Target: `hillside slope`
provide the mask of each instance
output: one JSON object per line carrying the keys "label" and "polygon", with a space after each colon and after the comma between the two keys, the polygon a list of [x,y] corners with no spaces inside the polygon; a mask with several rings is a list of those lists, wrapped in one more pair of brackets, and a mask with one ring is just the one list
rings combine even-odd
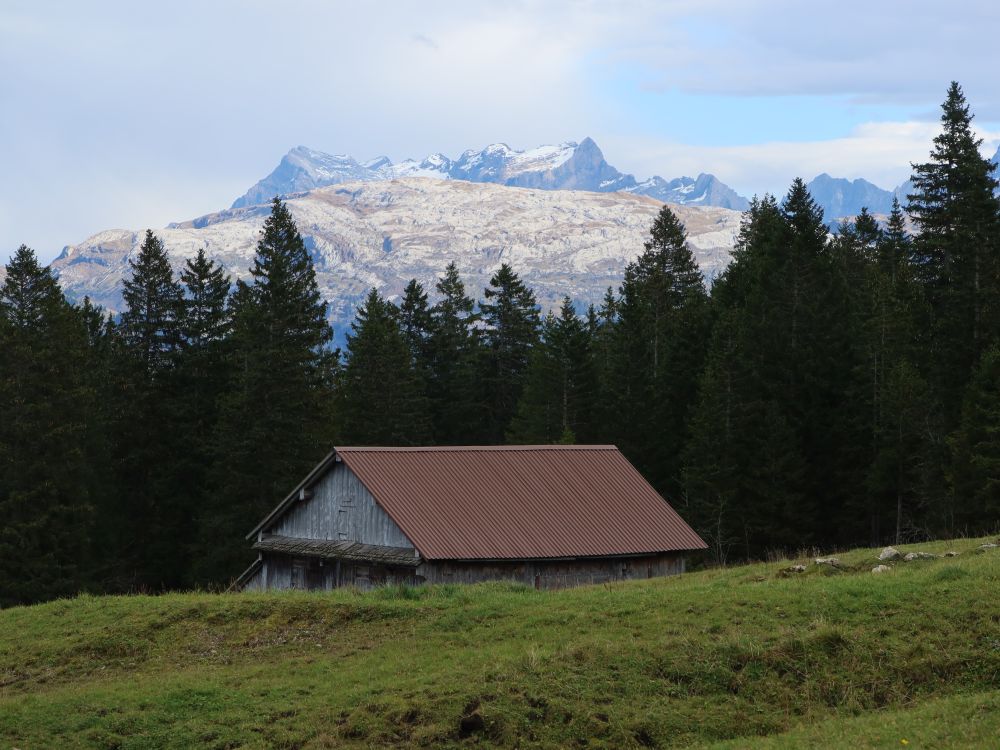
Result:
{"label": "hillside slope", "polygon": [[892,572],[873,576],[874,550],[841,554],[842,569],[807,564],[805,573],[786,572],[789,561],[688,574],[680,577],[550,592],[500,585],[377,590],[372,592],[87,597],[0,612],[0,736],[3,746],[81,748],[302,748],[400,746],[458,747],[473,744],[507,747],[685,747],[734,740],[732,747],[811,747],[821,727],[823,747],[919,747],[975,747],[1000,732],[996,693],[1000,685],[1000,549],[976,550],[982,539],[913,547],[929,551],[958,550],[959,557],[894,563]]}

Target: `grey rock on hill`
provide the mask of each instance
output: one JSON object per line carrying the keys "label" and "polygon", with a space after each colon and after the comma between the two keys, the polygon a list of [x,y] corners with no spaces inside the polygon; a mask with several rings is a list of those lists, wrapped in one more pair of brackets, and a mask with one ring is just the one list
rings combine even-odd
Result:
{"label": "grey rock on hill", "polygon": [[579,190],[597,192],[627,191],[680,205],[703,205],[745,210],[749,202],[712,175],[702,174],[697,178],[683,177],[668,181],[656,176],[639,183],[633,175],[621,172],[609,164],[597,144],[589,136],[579,143],[571,142],[521,151],[513,149],[502,143],[492,144],[480,150],[466,150],[455,161],[442,154],[434,154],[420,161],[409,159],[395,164],[384,156],[362,163],[349,156],[328,154],[299,146],[284,156],[275,170],[234,202],[233,208],[263,204],[276,195],[285,196],[351,181],[374,181],[405,177],[427,177],[548,190]]}
{"label": "grey rock on hill", "polygon": [[[372,286],[391,299],[399,296],[410,277],[418,279],[433,296],[434,284],[448,263],[455,260],[471,294],[478,296],[499,264],[508,261],[536,292],[544,312],[556,306],[566,293],[579,304],[599,302],[607,286],[619,286],[626,264],[640,254],[661,202],[630,193],[526,189],[457,180],[409,178],[392,180],[348,182],[293,195],[286,201],[313,258],[321,291],[330,305],[331,320],[340,339],[353,317],[356,304]],[[201,247],[235,277],[247,278],[261,227],[271,208],[265,204],[221,211],[157,231],[177,269]],[[51,264],[69,297],[78,300],[85,296],[113,311],[121,310],[121,280],[128,270],[128,259],[136,253],[144,235],[140,230],[107,230],[69,247]],[[690,243],[705,277],[714,277],[728,264],[741,214],[721,208],[680,206],[675,211],[688,230]]]}

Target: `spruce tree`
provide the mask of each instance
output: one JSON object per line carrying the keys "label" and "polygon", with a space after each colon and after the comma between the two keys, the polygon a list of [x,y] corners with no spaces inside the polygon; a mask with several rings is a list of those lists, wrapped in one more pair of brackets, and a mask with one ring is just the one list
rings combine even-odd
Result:
{"label": "spruce tree", "polygon": [[205,508],[200,527],[204,554],[198,562],[199,580],[223,582],[238,574],[252,557],[242,535],[268,512],[330,448],[334,437],[332,384],[337,355],[329,348],[333,335],[327,319],[327,305],[321,298],[311,258],[286,205],[276,198],[259,240],[249,283],[238,282],[231,298],[232,332],[227,349],[233,374],[232,387],[221,403],[217,441],[218,449],[212,505]]}
{"label": "spruce tree", "polygon": [[398,314],[400,329],[407,343],[411,356],[411,361],[415,369],[422,371],[427,367],[429,341],[431,326],[431,316],[428,304],[428,297],[422,285],[415,279],[411,279],[404,290],[404,295],[399,307]]}
{"label": "spruce tree", "polygon": [[436,283],[436,290],[440,298],[430,309],[430,328],[427,342],[428,352],[428,394],[434,442],[440,445],[453,445],[474,443],[482,439],[483,431],[480,425],[484,418],[485,411],[477,385],[481,342],[477,326],[478,317],[474,311],[475,303],[466,293],[456,265],[453,261],[447,267],[443,277]]}
{"label": "spruce tree", "polygon": [[94,529],[94,499],[99,488],[94,443],[102,437],[96,433],[98,405],[95,391],[89,379],[91,365],[87,325],[82,315],[67,303],[50,270],[39,265],[33,251],[22,245],[8,264],[6,277],[0,291],[0,508],[4,521],[0,531],[0,608],[74,594],[91,583],[91,535]]}
{"label": "spruce tree", "polygon": [[681,458],[689,407],[696,397],[698,377],[702,367],[708,333],[708,296],[701,275],[687,241],[684,227],[669,207],[664,206],[654,221],[642,254],[626,268],[620,299],[616,305],[618,349],[616,374],[612,380],[619,392],[612,399],[620,416],[620,429],[616,442],[660,491],[671,495],[680,489]]}
{"label": "spruce tree", "polygon": [[880,542],[890,540],[897,544],[905,542],[915,529],[921,528],[925,501],[922,490],[924,484],[928,458],[925,432],[929,414],[927,386],[917,368],[906,358],[889,365],[880,383],[875,426],[875,454],[869,470],[869,480],[874,500],[872,509],[875,535]]}
{"label": "spruce tree", "polygon": [[176,394],[177,410],[184,438],[184,448],[174,460],[176,504],[183,506],[179,520],[178,545],[188,559],[197,555],[200,534],[197,525],[192,519],[200,516],[202,509],[211,505],[214,490],[211,485],[213,464],[217,456],[216,433],[222,399],[232,385],[231,360],[227,355],[227,343],[231,322],[227,303],[232,282],[222,266],[208,259],[203,249],[199,249],[195,258],[187,260],[180,276],[184,292],[180,325],[181,348],[178,363]]}
{"label": "spruce tree", "polygon": [[346,443],[360,445],[423,445],[428,441],[430,430],[422,373],[417,370],[408,339],[400,324],[400,311],[372,289],[359,309],[347,338],[346,360],[340,385],[342,430]]}
{"label": "spruce tree", "polygon": [[509,264],[504,263],[490,280],[490,286],[485,291],[485,300],[480,306],[484,328],[485,346],[482,383],[486,387],[484,396],[488,409],[484,438],[486,442],[496,444],[503,443],[505,433],[515,413],[522,390],[531,350],[539,339],[540,321],[539,311],[534,294],[524,283]]}
{"label": "spruce tree", "polygon": [[119,325],[119,332],[130,355],[138,361],[148,378],[171,368],[180,345],[180,317],[182,313],[182,294],[180,286],[174,278],[166,251],[162,242],[148,229],[136,259],[129,259],[130,274],[122,282],[125,306]]}
{"label": "spruce tree", "polygon": [[[701,385],[684,472],[687,501],[705,518],[717,518],[720,506],[727,512],[721,546],[742,530],[746,554],[761,554],[765,549],[799,546],[836,533],[827,519],[840,516],[845,489],[831,486],[829,476],[842,470],[842,461],[832,452],[833,436],[843,432],[836,409],[841,407],[845,371],[852,366],[850,354],[841,351],[836,316],[833,267],[829,260],[822,215],[800,181],[794,182],[782,206],[769,196],[753,201],[742,222],[732,264],[713,286],[714,328],[708,355],[709,368]],[[719,414],[724,417],[727,432],[717,435]],[[734,524],[731,515],[737,508],[745,520]],[[725,454],[722,466],[712,450]]]}
{"label": "spruce tree", "polygon": [[117,340],[114,350],[115,418],[112,426],[119,507],[108,523],[112,527],[121,563],[111,587],[126,590],[160,590],[186,584],[187,555],[182,540],[193,523],[189,501],[176,492],[178,462],[186,449],[183,419],[179,406],[177,369],[180,353],[183,306],[181,286],[174,278],[168,256],[162,242],[148,229],[135,259],[130,259],[130,274],[123,282],[124,309],[116,328]]}
{"label": "spruce tree", "polygon": [[533,349],[522,395],[508,434],[508,442],[527,444],[590,442],[595,431],[594,413],[597,385],[592,358],[590,332],[577,314],[570,298],[565,297],[558,317],[550,313],[543,323],[541,340]]}
{"label": "spruce tree", "polygon": [[913,245],[913,265],[931,308],[930,379],[944,410],[945,430],[957,421],[961,395],[980,354],[1000,335],[1000,210],[996,194],[995,165],[978,152],[982,142],[972,131],[973,118],[961,87],[953,81],[942,106],[942,131],[934,140],[934,147],[927,162],[913,165],[913,189],[907,208],[918,230]]}
{"label": "spruce tree", "polygon": [[952,459],[949,476],[953,498],[955,523],[959,530],[972,535],[996,530],[996,519],[1000,517],[1000,345],[995,345],[985,351],[972,377],[964,398],[960,425],[950,440]]}

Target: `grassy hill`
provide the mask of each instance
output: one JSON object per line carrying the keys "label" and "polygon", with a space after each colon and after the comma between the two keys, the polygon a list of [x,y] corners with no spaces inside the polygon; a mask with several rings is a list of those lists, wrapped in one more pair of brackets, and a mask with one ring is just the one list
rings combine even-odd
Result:
{"label": "grassy hill", "polygon": [[[1000,549],[976,550],[989,539],[915,545],[901,550],[958,551],[957,557],[894,563],[892,572],[872,575],[876,551],[858,550],[840,555],[841,568],[785,561],[689,574],[681,577],[545,592],[508,585],[308,593],[89,597],[0,611],[0,748],[303,748],[396,746],[609,747],[997,747],[1000,727]],[[792,562],[807,564],[804,573],[785,572]]]}

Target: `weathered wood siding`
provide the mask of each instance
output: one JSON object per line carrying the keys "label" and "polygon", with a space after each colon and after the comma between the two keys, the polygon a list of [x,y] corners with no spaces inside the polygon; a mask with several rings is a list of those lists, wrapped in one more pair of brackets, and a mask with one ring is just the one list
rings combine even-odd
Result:
{"label": "weathered wood siding", "polygon": [[633,558],[602,558],[550,561],[498,562],[471,562],[427,561],[417,568],[417,572],[428,583],[473,583],[492,580],[506,580],[519,582],[540,588],[553,589],[623,580],[659,577],[684,573],[685,564],[684,557],[678,554],[667,553],[661,555]]}
{"label": "weathered wood siding", "polygon": [[343,464],[335,464],[312,489],[311,497],[295,503],[269,528],[264,529],[265,533],[308,539],[345,540],[384,546],[413,548],[413,544],[381,508],[357,477]]}
{"label": "weathered wood siding", "polygon": [[265,589],[263,574],[265,568],[261,567],[249,578],[240,586],[239,590],[244,591],[261,591]]}
{"label": "weathered wood siding", "polygon": [[423,581],[414,576],[413,568],[396,568],[379,565],[369,565],[352,562],[340,562],[310,558],[295,558],[289,555],[264,553],[264,567],[242,587],[244,591],[259,591],[269,589],[329,590],[342,586],[353,586],[366,590],[374,586],[396,584],[417,585]]}
{"label": "weathered wood siding", "polygon": [[485,581],[513,581],[543,589],[557,589],[589,584],[675,575],[684,572],[685,559],[676,553],[634,558],[610,558],[552,561],[488,562],[428,561],[420,565],[417,570],[343,561],[338,565],[335,561],[293,557],[285,554],[265,553],[262,570],[244,585],[243,590],[284,589],[328,590],[341,586],[354,586],[363,589],[386,584],[457,583],[467,584]]}

